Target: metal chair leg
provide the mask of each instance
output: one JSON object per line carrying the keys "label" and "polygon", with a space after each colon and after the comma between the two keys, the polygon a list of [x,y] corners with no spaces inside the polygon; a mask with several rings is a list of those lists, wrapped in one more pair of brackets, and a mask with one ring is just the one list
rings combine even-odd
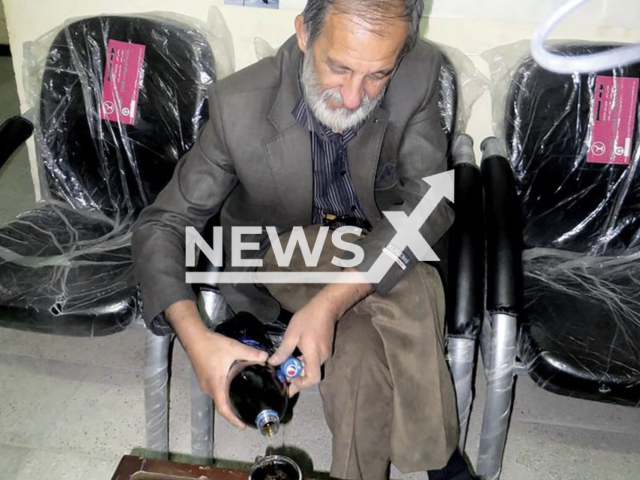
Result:
{"label": "metal chair leg", "polygon": [[[491,364],[491,348],[492,334],[493,328],[490,314],[486,311],[483,320],[482,329],[481,329],[479,338],[480,350],[482,358],[483,364],[485,366]],[[486,368],[485,370],[485,381],[486,379]]]}
{"label": "metal chair leg", "polygon": [[156,336],[148,330],[145,345],[145,369],[144,376],[146,432],[147,449],[160,453],[167,457],[169,452],[169,439],[168,382],[169,352],[171,341],[171,336]]}
{"label": "metal chair leg", "polygon": [[486,399],[476,472],[486,480],[498,480],[500,476],[507,433],[512,407],[512,397],[515,369],[517,324],[516,317],[504,314],[493,314],[491,318],[490,345],[483,344],[483,360],[487,382]]}
{"label": "metal chair leg", "polygon": [[476,343],[475,339],[449,337],[448,342],[448,359],[453,380],[456,394],[460,431],[459,446],[460,451],[464,452],[468,427],[468,422],[470,414],[473,397],[473,380],[474,360]]}
{"label": "metal chair leg", "polygon": [[[213,400],[201,391],[197,378],[192,369],[191,380],[191,446],[192,456],[196,457],[200,463],[213,463],[214,439],[214,409]],[[220,292],[214,287],[202,286],[198,293],[198,305],[201,317],[208,328],[213,329],[218,324],[229,318],[230,314],[226,302]]]}
{"label": "metal chair leg", "polygon": [[191,400],[191,450],[192,456],[196,458],[200,464],[208,464],[213,463],[213,455],[214,407],[212,398],[201,391],[198,380],[193,370],[191,370],[191,386],[190,390]]}

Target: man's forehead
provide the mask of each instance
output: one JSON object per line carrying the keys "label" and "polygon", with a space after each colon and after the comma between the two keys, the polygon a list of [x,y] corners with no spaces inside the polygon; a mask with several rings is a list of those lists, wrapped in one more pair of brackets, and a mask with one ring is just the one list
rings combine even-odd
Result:
{"label": "man's forehead", "polygon": [[408,29],[408,23],[401,18],[387,19],[374,25],[355,15],[351,15],[335,11],[329,11],[322,30],[316,41],[316,45],[320,48],[324,57],[330,57],[333,61],[350,60],[367,63],[394,63],[406,40]]}

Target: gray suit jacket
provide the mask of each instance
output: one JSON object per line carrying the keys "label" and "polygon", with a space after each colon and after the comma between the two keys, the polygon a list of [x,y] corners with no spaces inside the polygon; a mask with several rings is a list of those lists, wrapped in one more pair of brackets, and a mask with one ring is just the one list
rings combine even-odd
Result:
{"label": "gray suit jacket", "polygon": [[[225,245],[230,245],[230,226],[275,226],[282,231],[311,224],[313,186],[310,133],[294,119],[292,111],[301,94],[298,79],[298,70],[302,54],[292,36],[274,57],[266,58],[211,86],[209,95],[210,117],[193,148],[178,164],[172,179],[153,204],[142,212],[133,235],[133,256],[136,274],[141,284],[145,320],[156,334],[170,331],[161,313],[177,300],[196,299],[191,285],[185,283],[185,226],[193,226],[201,232],[210,218],[220,212]],[[409,215],[430,187],[421,179],[446,170],[446,140],[439,121],[438,78],[443,55],[434,47],[421,41],[404,58],[388,85],[384,99],[347,146],[348,163],[355,190],[366,217],[373,226],[371,233],[356,242],[364,249],[365,258],[358,270],[367,271],[393,237],[396,230],[380,212],[401,209]],[[225,285],[220,288],[233,310],[251,311],[264,321],[276,318],[280,306],[263,290],[247,284]],[[430,246],[434,246],[453,222],[453,211],[444,199],[420,229]],[[386,294],[407,272],[395,264],[375,288],[378,294]],[[259,241],[264,250],[269,246],[266,234],[253,240],[243,237],[244,241]],[[405,253],[411,265],[417,261],[408,248]]]}

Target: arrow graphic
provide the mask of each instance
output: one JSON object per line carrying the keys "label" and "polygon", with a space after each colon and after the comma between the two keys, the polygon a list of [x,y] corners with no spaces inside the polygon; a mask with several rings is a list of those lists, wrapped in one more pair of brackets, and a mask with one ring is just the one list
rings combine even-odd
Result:
{"label": "arrow graphic", "polygon": [[[439,261],[438,257],[423,237],[419,230],[443,198],[447,198],[454,204],[454,169],[422,179],[431,187],[408,217],[404,211],[382,212],[397,232],[389,244],[395,252],[402,252],[408,247],[419,261]],[[371,283],[379,283],[396,261],[393,257],[383,252],[365,275],[366,279]]]}

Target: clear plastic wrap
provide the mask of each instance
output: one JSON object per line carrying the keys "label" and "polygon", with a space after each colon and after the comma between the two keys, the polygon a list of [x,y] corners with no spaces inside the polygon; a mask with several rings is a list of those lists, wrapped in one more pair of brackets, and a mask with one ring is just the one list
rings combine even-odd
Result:
{"label": "clear plastic wrap", "polygon": [[[604,72],[565,75],[548,72],[537,65],[528,55],[528,41],[488,51],[483,56],[490,65],[492,72],[493,115],[497,137],[504,140],[508,157],[514,171],[523,207],[525,247],[557,248],[589,254],[608,255],[623,253],[640,246],[640,185],[637,181],[637,155],[638,141],[637,79],[640,75],[640,63]],[[556,44],[554,50],[565,55],[582,54],[609,49],[612,45]],[[606,116],[611,116],[609,139],[601,139],[600,125]],[[603,89],[603,78],[613,79],[610,90]],[[617,156],[614,151],[619,149],[625,154]],[[610,142],[615,148],[608,148]]]}
{"label": "clear plastic wrap", "polygon": [[[584,74],[557,74],[544,69],[530,58],[528,41],[491,50],[482,55],[491,67],[494,127],[511,166],[521,207],[521,220],[523,228],[523,307],[516,312],[517,298],[507,305],[498,305],[485,322],[481,341],[487,381],[487,395],[477,467],[478,473],[491,480],[499,478],[511,407],[514,374],[526,371],[539,386],[557,394],[640,407],[640,191],[637,177],[640,160],[640,128],[638,102],[640,64]],[[556,41],[551,48],[559,55],[572,56],[604,51],[616,46]],[[504,274],[507,262],[498,254],[488,271],[500,269]],[[521,246],[502,244],[492,246],[513,258],[509,249]],[[516,365],[516,354],[523,368]],[[501,226],[507,231],[513,224]]]}
{"label": "clear plastic wrap", "polygon": [[[459,50],[446,45],[434,43],[444,54],[446,59],[441,68],[440,75],[440,91],[439,106],[441,114],[441,122],[451,144],[456,133],[464,133],[471,113],[472,106],[489,87],[489,80],[480,72],[476,68],[471,59]],[[255,54],[258,60],[276,54],[277,50],[262,38],[256,37],[254,41]]]}
{"label": "clear plastic wrap", "polygon": [[74,19],[25,46],[25,89],[36,126],[37,165],[41,173],[44,202],[0,228],[0,325],[57,334],[87,336],[111,334],[121,330],[141,313],[132,266],[130,248],[131,227],[141,209],[152,202],[170,178],[178,159],[192,147],[200,128],[208,118],[207,92],[209,85],[222,75],[230,74],[233,64],[229,33],[218,14],[211,12],[208,25],[177,15],[147,14]]}
{"label": "clear plastic wrap", "polygon": [[514,316],[498,313],[486,315],[481,335],[481,348],[487,388],[480,441],[476,466],[476,471],[484,480],[498,480],[500,476],[502,460],[512,405],[514,378],[516,359],[516,348],[517,320]]}
{"label": "clear plastic wrap", "polygon": [[[79,209],[98,209],[108,213],[136,212],[150,202],[171,176],[175,160],[190,148],[198,128],[207,117],[206,96],[208,85],[220,77],[231,73],[233,53],[225,42],[230,34],[216,13],[209,14],[211,26],[180,15],[152,13],[128,16],[105,16],[70,20],[64,25],[25,45],[24,82],[28,104],[38,112],[37,144],[39,165],[47,185],[43,198],[58,198]],[[134,125],[130,125],[125,112],[113,121],[113,116],[103,115],[114,105],[106,105],[105,68],[110,64],[105,54],[114,47],[108,43],[114,40],[144,47]],[[116,55],[131,56],[137,52],[116,47]],[[121,64],[123,69],[136,67],[130,62]],[[116,58],[112,64],[115,70],[119,66]],[[213,27],[222,30],[214,34]]]}
{"label": "clear plastic wrap", "polygon": [[144,356],[145,362],[144,377],[146,448],[151,451],[161,454],[168,459],[169,445],[169,371],[172,335],[159,336],[155,335],[150,331],[146,331],[146,335]]}
{"label": "clear plastic wrap", "polygon": [[534,248],[524,252],[525,276],[525,309],[520,324],[519,353],[533,379],[555,393],[640,407],[640,252],[636,249],[626,255],[610,256],[589,256],[561,250]]}
{"label": "clear plastic wrap", "polygon": [[448,340],[447,359],[449,364],[456,391],[456,400],[460,425],[460,435],[458,444],[460,451],[464,452],[468,427],[468,421],[470,416],[473,399],[473,388],[476,352],[476,339],[450,337]]}
{"label": "clear plastic wrap", "polygon": [[[441,92],[440,105],[441,111],[451,107],[455,102],[456,118],[455,128],[453,133],[465,133],[468,122],[472,112],[473,104],[490,88],[490,81],[482,73],[478,71],[473,62],[469,57],[460,50],[450,46],[439,43],[435,43],[452,65],[455,71],[457,78],[457,101],[456,99],[445,96],[445,92]],[[443,69],[441,72],[441,77],[449,73]]]}
{"label": "clear plastic wrap", "polygon": [[[492,68],[496,134],[505,141],[507,157],[513,169],[521,202],[524,246],[524,308],[519,320],[518,352],[533,379],[546,389],[567,395],[640,406],[640,297],[638,286],[640,279],[640,183],[637,178],[640,159],[640,114],[638,91],[640,63],[607,71],[567,75],[549,72],[537,65],[528,55],[528,42],[523,42],[489,51],[483,55]],[[555,42],[553,49],[562,55],[583,55],[615,47],[571,42]]]}

